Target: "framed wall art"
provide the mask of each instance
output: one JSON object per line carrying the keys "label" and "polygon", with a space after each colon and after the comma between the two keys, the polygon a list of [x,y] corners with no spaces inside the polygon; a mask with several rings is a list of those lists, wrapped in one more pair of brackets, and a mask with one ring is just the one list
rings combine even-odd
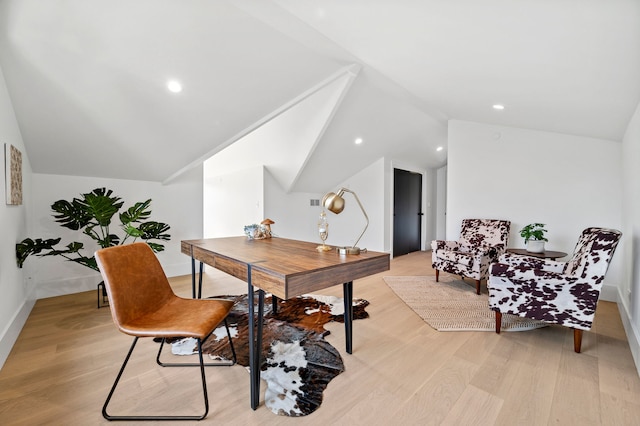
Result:
{"label": "framed wall art", "polygon": [[11,205],[22,205],[22,152],[10,144],[5,144],[5,184],[6,204]]}

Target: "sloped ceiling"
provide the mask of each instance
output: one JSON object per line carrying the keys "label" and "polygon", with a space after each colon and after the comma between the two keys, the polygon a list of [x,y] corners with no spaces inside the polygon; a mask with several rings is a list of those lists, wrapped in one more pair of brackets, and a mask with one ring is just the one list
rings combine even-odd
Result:
{"label": "sloped ceiling", "polygon": [[[568,0],[557,2],[490,0],[425,1],[303,0],[170,1],[166,0],[70,0],[64,1],[0,0],[0,62],[34,172],[156,181],[166,181],[241,138],[287,104],[345,67],[355,65],[362,68],[309,155],[295,175],[291,190],[320,192],[383,156],[412,163],[420,167],[438,167],[446,163],[446,120],[457,119],[620,140],[640,97],[640,2],[633,0]],[[182,81],[183,91],[177,94],[167,92],[166,83],[170,77]],[[337,179],[317,188],[319,172]],[[490,107],[499,102],[507,108],[498,112]],[[364,139],[363,145],[353,145],[356,136]]]}
{"label": "sloped ceiling", "polygon": [[[276,0],[279,4],[356,56],[364,63],[391,79],[421,100],[426,111],[439,111],[444,117],[487,123],[492,123],[614,140],[620,140],[640,98],[640,3],[636,0],[574,0],[552,1],[527,0],[383,1],[351,0]],[[498,114],[490,108],[494,104],[503,104],[507,108]]]}
{"label": "sloped ceiling", "polygon": [[285,191],[290,192],[298,179],[298,173],[303,170],[306,163],[314,151],[333,115],[340,105],[359,69],[352,66],[345,69],[293,102],[281,111],[276,111],[273,118],[205,161],[205,176],[224,175],[259,166],[266,166],[270,173]]}

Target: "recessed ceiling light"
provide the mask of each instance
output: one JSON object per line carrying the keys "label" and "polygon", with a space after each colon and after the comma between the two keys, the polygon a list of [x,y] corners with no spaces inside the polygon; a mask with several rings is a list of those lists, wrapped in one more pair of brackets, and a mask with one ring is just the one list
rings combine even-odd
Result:
{"label": "recessed ceiling light", "polygon": [[441,151],[444,149],[442,148],[444,147],[440,146],[436,148],[436,151]]}
{"label": "recessed ceiling light", "polygon": [[497,110],[503,110],[505,109],[504,105],[499,104],[495,104],[494,106],[493,104],[493,108]]}
{"label": "recessed ceiling light", "polygon": [[167,82],[167,86],[168,90],[174,93],[178,93],[182,91],[182,87],[181,83],[175,80],[171,80]]}
{"label": "recessed ceiling light", "polygon": [[361,138],[356,138],[354,142],[358,145],[363,143],[363,139]]}

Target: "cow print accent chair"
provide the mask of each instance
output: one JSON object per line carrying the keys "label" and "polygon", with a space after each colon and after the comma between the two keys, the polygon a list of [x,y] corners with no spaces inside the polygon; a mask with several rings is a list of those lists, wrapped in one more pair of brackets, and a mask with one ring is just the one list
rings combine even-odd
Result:
{"label": "cow print accent chair", "polygon": [[496,333],[500,333],[502,313],[511,314],[572,328],[574,332],[574,349],[578,354],[581,350],[582,332],[591,328],[604,278],[610,262],[622,234],[618,230],[590,227],[583,231],[569,262],[561,262],[507,253],[501,256],[499,262],[492,265],[488,282],[489,298],[489,307],[496,312]]}
{"label": "cow print accent chair", "polygon": [[436,281],[439,281],[439,272],[442,271],[474,279],[476,286],[476,294],[480,294],[480,281],[488,278],[489,267],[491,263],[496,262],[501,254],[505,252],[508,240],[511,222],[506,220],[482,219],[463,219],[459,241],[434,240],[431,244],[432,252],[432,266],[436,272]]}

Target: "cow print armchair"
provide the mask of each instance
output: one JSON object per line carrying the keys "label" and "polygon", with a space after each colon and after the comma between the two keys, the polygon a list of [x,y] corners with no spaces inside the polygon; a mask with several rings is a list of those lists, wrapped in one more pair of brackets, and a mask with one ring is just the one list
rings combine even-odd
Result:
{"label": "cow print armchair", "polygon": [[591,328],[603,281],[610,262],[622,234],[616,230],[591,227],[583,231],[569,262],[560,262],[506,253],[500,257],[500,262],[492,265],[488,282],[489,298],[489,307],[496,312],[496,333],[500,332],[502,314],[506,313],[529,318],[552,324],[557,324],[574,329],[574,350],[579,353],[581,349],[582,332]]}
{"label": "cow print armchair", "polygon": [[480,281],[488,277],[489,264],[497,261],[500,255],[506,250],[510,227],[510,221],[487,219],[463,219],[459,241],[434,240],[431,245],[432,249],[432,266],[436,272],[436,281],[439,281],[439,272],[443,271],[474,279],[476,286],[476,293],[480,295]]}

